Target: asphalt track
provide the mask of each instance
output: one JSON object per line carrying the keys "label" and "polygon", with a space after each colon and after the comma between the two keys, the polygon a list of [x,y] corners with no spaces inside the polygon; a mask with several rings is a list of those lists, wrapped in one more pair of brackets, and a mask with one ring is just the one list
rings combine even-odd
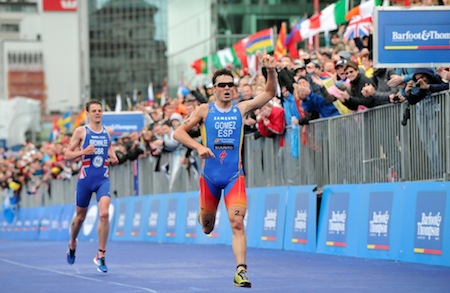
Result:
{"label": "asphalt track", "polygon": [[352,292],[439,293],[450,292],[450,267],[388,261],[279,250],[248,248],[249,279],[254,283],[251,289],[234,287],[232,283],[234,271],[234,258],[230,246],[223,245],[163,244],[144,242],[109,242],[106,261],[110,271],[106,274],[97,272],[92,260],[96,252],[97,243],[93,242],[79,242],[76,263],[72,266],[67,264],[65,258],[67,243],[52,241],[20,241],[0,239],[0,292],[52,293],[129,292],[184,292],[281,292],[285,293],[298,292],[326,293],[331,292]]}

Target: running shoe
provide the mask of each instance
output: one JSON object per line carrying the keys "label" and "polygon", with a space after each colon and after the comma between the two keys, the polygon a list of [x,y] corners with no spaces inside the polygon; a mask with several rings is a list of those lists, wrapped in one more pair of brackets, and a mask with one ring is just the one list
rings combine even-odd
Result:
{"label": "running shoe", "polygon": [[[66,257],[68,264],[73,265],[75,261],[75,254],[76,248],[71,250],[69,245],[66,255]],[[75,240],[76,246],[77,244],[77,240]]]}
{"label": "running shoe", "polygon": [[238,272],[237,272],[234,277],[234,285],[240,287],[244,287],[249,288],[251,287],[251,283],[248,278],[246,270],[242,270]]}
{"label": "running shoe", "polygon": [[72,249],[68,248],[66,255],[67,260],[68,264],[73,265],[75,261],[75,249]]}
{"label": "running shoe", "polygon": [[108,269],[105,263],[105,257],[99,258],[97,254],[92,261],[97,265],[97,270],[100,272],[107,273]]}

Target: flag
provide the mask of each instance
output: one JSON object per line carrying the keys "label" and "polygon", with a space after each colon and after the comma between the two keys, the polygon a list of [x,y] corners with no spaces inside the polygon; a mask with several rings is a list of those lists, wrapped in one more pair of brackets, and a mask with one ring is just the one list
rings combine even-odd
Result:
{"label": "flag", "polygon": [[334,8],[334,15],[335,21],[337,25],[345,24],[348,22],[345,17],[347,13],[349,10],[349,1],[347,0],[341,0],[337,2],[336,1]]}
{"label": "flag", "polygon": [[151,106],[153,103],[154,100],[153,85],[151,81],[148,86],[147,92],[148,96],[147,94],[147,100],[146,104],[147,106]]}
{"label": "flag", "polygon": [[335,13],[336,4],[334,3],[333,3],[324,8],[324,9],[317,14],[313,15],[310,19],[310,36],[313,36],[321,32],[330,31],[336,30],[338,27],[336,22]]}
{"label": "flag", "polygon": [[131,99],[129,96],[126,96],[127,108],[128,111],[131,111],[132,110],[132,106]]}
{"label": "flag", "polygon": [[164,106],[165,102],[166,104],[167,90],[167,83],[166,79],[164,79],[162,87],[160,103],[160,106]]}
{"label": "flag", "polygon": [[217,52],[212,56],[212,62],[216,69],[234,67],[240,65],[240,62],[233,48],[228,47]]}
{"label": "flag", "polygon": [[248,56],[247,57],[247,62],[248,66],[247,73],[248,74],[253,77],[257,75],[256,74],[258,70],[258,63],[259,61],[255,54],[252,55]]}
{"label": "flag", "polygon": [[103,111],[111,111],[111,110],[110,106],[106,103],[105,99],[102,99],[101,102]]}
{"label": "flag", "polygon": [[248,55],[254,54],[258,51],[260,51],[266,49],[266,52],[273,52],[274,48],[273,35],[273,28],[269,28],[257,32],[257,33],[251,35],[244,39],[244,42],[247,56]]}
{"label": "flag", "polygon": [[191,65],[191,69],[192,67],[195,71],[195,74],[207,74],[208,72],[208,58],[207,56],[200,59],[195,60]]}
{"label": "flag", "polygon": [[286,38],[285,42],[285,46],[288,48],[289,54],[292,58],[297,59],[300,57],[299,54],[297,47],[297,43],[298,43],[303,40],[302,39],[300,32],[302,22],[306,19],[302,18],[291,28],[290,32]]}
{"label": "flag", "polygon": [[58,124],[56,118],[53,118],[53,124],[52,131],[51,131],[49,136],[48,141],[56,142],[59,136],[59,131]]}
{"label": "flag", "polygon": [[307,39],[319,33],[327,31],[332,31],[337,29],[338,25],[346,23],[345,16],[348,10],[348,0],[341,0],[337,2],[329,5],[319,12],[308,19],[304,21],[300,24],[300,35],[302,40]]}
{"label": "flag", "polygon": [[137,104],[138,102],[138,91],[137,89],[133,89],[133,96],[132,96],[134,104]]}
{"label": "flag", "polygon": [[122,110],[122,100],[120,94],[117,94],[116,97],[115,112],[121,112]]}
{"label": "flag", "polygon": [[248,67],[247,61],[247,57],[246,53],[244,40],[242,39],[237,42],[232,46],[234,50],[236,55],[240,60],[241,65],[244,72],[246,72],[246,71]]}
{"label": "flag", "polygon": [[71,131],[72,125],[72,121],[71,112],[69,111],[67,111],[58,119],[57,124],[58,127],[60,132],[63,133],[67,133]]}
{"label": "flag", "polygon": [[343,39],[347,40],[361,37],[370,35],[370,29],[372,22],[372,17],[370,16],[363,18],[359,15],[352,18],[352,19],[347,26],[345,31],[343,35]]}
{"label": "flag", "polygon": [[[373,16],[374,7],[377,6],[381,6],[383,0],[369,0],[353,8],[349,11],[348,12],[345,17],[346,20],[349,21],[355,16],[360,16],[363,18],[369,16]],[[385,5],[384,2],[383,5]]]}
{"label": "flag", "polygon": [[284,21],[281,25],[278,36],[276,44],[275,52],[274,53],[274,57],[279,61],[281,57],[287,54],[286,45],[285,47],[286,37],[286,24]]}
{"label": "flag", "polygon": [[74,128],[75,128],[82,125],[86,123],[86,109],[83,107],[82,111],[79,113],[74,122]]}

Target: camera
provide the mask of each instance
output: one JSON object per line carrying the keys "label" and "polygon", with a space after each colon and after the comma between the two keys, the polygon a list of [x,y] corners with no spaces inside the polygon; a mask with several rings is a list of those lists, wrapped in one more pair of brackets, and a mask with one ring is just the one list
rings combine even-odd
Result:
{"label": "camera", "polygon": [[414,82],[413,87],[414,88],[419,88],[420,87],[420,83],[421,82],[418,81]]}

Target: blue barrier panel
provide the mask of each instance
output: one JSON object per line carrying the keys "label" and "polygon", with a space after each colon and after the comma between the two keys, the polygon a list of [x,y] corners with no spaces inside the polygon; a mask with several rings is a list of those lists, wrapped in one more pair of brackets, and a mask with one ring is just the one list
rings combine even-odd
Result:
{"label": "blue barrier panel", "polygon": [[248,237],[248,247],[273,248],[281,249],[283,246],[283,239],[285,219],[287,192],[287,187],[271,187],[269,188],[252,188],[247,191],[251,199],[251,205],[249,208],[250,213],[247,233]]}
{"label": "blue barrier panel", "polygon": [[55,240],[58,233],[59,223],[62,211],[62,205],[54,205],[52,206],[48,206],[44,207],[45,211],[42,215],[40,222],[40,226],[39,239],[42,240]]}
{"label": "blue barrier panel", "polygon": [[126,238],[126,233],[125,235],[127,216],[128,198],[120,198],[116,200],[115,205],[115,222],[113,226],[112,224],[113,230],[112,228],[113,233],[109,233],[113,235],[111,235],[111,239],[115,241],[125,240]]}
{"label": "blue barrier panel", "polygon": [[402,252],[400,255],[400,260],[405,261],[429,264],[450,266],[450,235],[449,231],[450,223],[450,202],[449,195],[450,185],[448,182],[438,183],[426,183],[414,182],[405,185],[404,194],[404,207],[405,211],[403,219],[402,240]]}
{"label": "blue barrier panel", "polygon": [[288,186],[288,195],[286,209],[286,214],[284,243],[283,248],[286,250],[290,250],[315,252],[316,246],[316,232],[317,196],[313,190],[315,187],[313,184],[308,186]]}
{"label": "blue barrier panel", "polygon": [[35,208],[26,208],[28,209],[23,209],[19,210],[19,217],[22,218],[23,224],[23,237],[20,239],[35,240],[39,239],[39,221],[35,219],[38,215],[40,218],[40,211],[43,209]]}
{"label": "blue barrier panel", "polygon": [[144,232],[143,216],[144,210],[148,210],[148,197],[142,196],[136,197],[130,197],[129,200],[128,212],[126,224],[126,233],[129,237],[124,238],[130,238],[126,240],[138,241],[143,240]]}
{"label": "blue barrier panel", "polygon": [[[327,253],[341,255],[356,256],[357,242],[352,240],[352,233],[356,239],[358,236],[358,224],[350,225],[349,223],[353,218],[357,219],[357,214],[351,214],[351,212],[356,212],[360,207],[357,205],[359,185],[346,185],[344,186],[325,186],[323,190],[322,200],[319,217],[319,226],[317,244],[317,252],[322,253]],[[356,197],[352,199],[355,206],[354,211],[351,210],[350,203],[350,193],[356,193]],[[358,222],[354,220],[356,224]]]}
{"label": "blue barrier panel", "polygon": [[144,232],[143,239],[146,241],[157,242],[161,242],[163,238],[163,218],[161,213],[162,209],[162,202],[161,195],[150,195],[152,196],[147,196],[148,200],[147,206],[144,210],[143,215],[143,224]]}
{"label": "blue barrier panel", "polygon": [[199,207],[198,196],[198,192],[188,192],[190,193],[185,193],[184,198],[185,203],[184,208],[184,218],[180,219],[185,232],[183,233],[184,237],[183,242],[188,243],[197,243],[197,240],[200,234],[198,232],[198,217]]}
{"label": "blue barrier panel", "polygon": [[185,226],[186,202],[183,194],[176,193],[167,195],[167,205],[164,206],[164,217],[165,221],[163,223],[163,242],[167,242],[171,243],[175,242],[180,243],[184,240]]}
{"label": "blue barrier panel", "polygon": [[369,258],[382,259],[398,259],[401,248],[401,240],[399,235],[401,235],[403,215],[403,188],[405,183],[386,183],[384,184],[367,184],[361,185],[360,194],[360,214],[358,217],[364,224],[360,239],[362,244],[359,247],[358,255]]}
{"label": "blue barrier panel", "polygon": [[74,204],[67,204],[62,207],[62,210],[60,220],[59,230],[55,240],[66,240],[68,241],[70,237],[70,228],[71,222],[75,212],[75,208]]}

